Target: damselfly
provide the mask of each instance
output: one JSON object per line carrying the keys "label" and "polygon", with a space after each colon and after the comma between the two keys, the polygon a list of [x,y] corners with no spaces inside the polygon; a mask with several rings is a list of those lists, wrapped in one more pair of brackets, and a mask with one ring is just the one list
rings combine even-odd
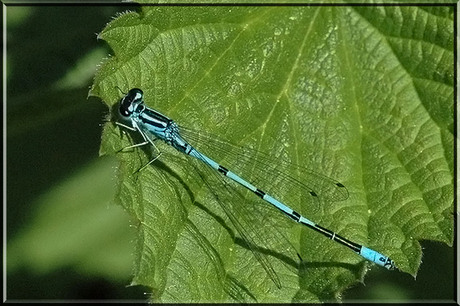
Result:
{"label": "damselfly", "polygon": [[[253,193],[262,200],[266,202],[294,221],[314,230],[335,241],[345,246],[366,259],[388,269],[395,269],[395,264],[390,258],[374,250],[347,239],[324,227],[309,220],[276,198],[271,194],[260,189],[254,184],[243,178],[238,174],[216,162],[201,151],[197,142],[200,138],[195,138],[188,130],[181,127],[172,120],[157,111],[146,106],[143,99],[143,90],[136,88],[130,90],[120,101],[118,111],[123,123],[117,121],[117,125],[139,133],[143,141],[123,149],[152,145],[158,152],[157,156],[148,163],[144,167],[151,163],[159,157],[161,153],[155,146],[154,141],[158,139],[162,140],[173,147],[178,151],[201,161],[204,167],[209,167],[226,178],[235,182]],[[306,184],[301,180],[293,178],[287,173],[278,172],[277,176],[288,184],[306,191],[309,196],[316,197],[326,194],[327,198],[334,200],[342,200],[348,198],[348,193],[344,185],[327,177],[311,172],[304,172],[308,176]],[[223,209],[238,232],[252,250],[254,255],[274,282],[279,286],[279,281],[269,262],[254,248],[251,238],[235,213],[231,211],[231,207],[221,203]],[[275,168],[269,161],[265,160],[266,169]],[[298,167],[299,172],[305,170]],[[202,142],[203,146],[210,145]]]}

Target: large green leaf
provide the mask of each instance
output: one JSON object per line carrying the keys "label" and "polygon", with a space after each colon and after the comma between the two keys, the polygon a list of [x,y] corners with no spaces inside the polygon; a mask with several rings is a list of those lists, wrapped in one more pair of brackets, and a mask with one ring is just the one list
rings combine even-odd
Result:
{"label": "large green leaf", "polygon": [[[302,204],[302,200],[287,203],[321,225],[390,256],[402,271],[416,275],[422,255],[419,240],[426,239],[453,244],[453,12],[452,7],[142,7],[141,13],[126,13],[111,22],[99,36],[110,44],[115,55],[104,62],[98,72],[91,93],[102,98],[112,110],[122,95],[116,85],[124,92],[135,86],[144,90],[146,104],[184,125],[211,132],[238,145],[251,146],[275,156],[283,156],[291,161],[338,180],[347,186],[350,195],[347,200],[338,202],[322,201],[319,206]],[[184,157],[157,141],[159,149],[167,154],[139,173],[133,173],[152,158],[151,150],[141,149],[116,154],[119,159],[117,200],[138,222],[137,258],[133,283],[151,286],[154,300],[169,301],[317,301],[334,300],[349,285],[362,279],[367,262],[344,247],[300,226],[280,224],[281,230],[302,256],[303,262],[297,267],[295,253],[284,253],[274,224],[282,221],[274,215],[265,223],[255,220],[267,242],[259,251],[269,258],[281,282],[281,288],[277,288],[253,256]],[[139,135],[122,133],[112,120],[104,126],[101,154],[111,154],[139,140]],[[278,186],[283,200],[289,199],[289,186]]]}

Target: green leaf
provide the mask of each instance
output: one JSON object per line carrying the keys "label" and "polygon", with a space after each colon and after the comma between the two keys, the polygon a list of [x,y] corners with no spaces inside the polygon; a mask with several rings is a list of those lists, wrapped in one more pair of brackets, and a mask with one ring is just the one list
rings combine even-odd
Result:
{"label": "green leaf", "polygon": [[[322,202],[319,208],[305,205],[299,200],[287,203],[306,216],[341,235],[390,256],[401,271],[415,275],[420,265],[422,253],[419,241],[426,239],[453,244],[453,11],[448,7],[174,7],[142,7],[141,13],[126,13],[111,22],[99,36],[109,43],[116,55],[103,62],[90,93],[103,99],[115,111],[122,92],[137,87],[144,91],[146,104],[185,126],[205,130],[238,145],[250,146],[288,160],[340,181],[349,188],[349,199],[339,202]],[[284,226],[280,229],[304,259],[300,267],[295,267],[296,256],[286,255],[281,248],[269,249],[273,245],[284,244],[276,238],[279,216],[272,215],[274,222],[257,221],[269,244],[262,250],[269,258],[281,281],[281,289],[277,288],[244,244],[231,224],[183,156],[163,143],[155,142],[164,155],[157,161],[139,173],[133,173],[153,157],[152,150],[142,149],[116,154],[119,159],[117,200],[139,221],[134,283],[152,287],[152,299],[167,302],[232,301],[286,302],[295,301],[314,302],[336,300],[344,289],[363,278],[367,262],[343,246],[299,225]],[[112,121],[104,126],[101,154],[110,154],[139,141],[139,135],[123,133]],[[281,200],[289,199],[288,186],[279,186]]]}

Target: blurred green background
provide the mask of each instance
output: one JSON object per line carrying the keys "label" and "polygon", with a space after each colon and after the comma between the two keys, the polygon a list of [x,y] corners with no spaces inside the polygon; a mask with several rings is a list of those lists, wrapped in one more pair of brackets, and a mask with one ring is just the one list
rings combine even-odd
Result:
{"label": "blurred green background", "polygon": [[[98,157],[102,123],[108,111],[98,99],[87,97],[97,65],[111,53],[104,41],[97,41],[96,36],[116,14],[128,10],[139,10],[136,6],[107,6],[103,5],[81,6],[5,6],[7,19],[7,72],[6,197],[6,233],[7,241],[6,300],[54,300],[97,299],[145,301],[149,290],[141,286],[129,286],[132,275],[132,251],[136,234],[130,226],[128,215],[112,202],[114,195],[116,162],[114,158]],[[409,275],[375,268],[366,276],[365,284],[357,284],[342,295],[344,302],[372,300],[383,301],[395,301],[436,300],[453,301],[455,289],[454,274],[454,249],[439,243],[423,241],[424,255],[422,265],[416,280]]]}

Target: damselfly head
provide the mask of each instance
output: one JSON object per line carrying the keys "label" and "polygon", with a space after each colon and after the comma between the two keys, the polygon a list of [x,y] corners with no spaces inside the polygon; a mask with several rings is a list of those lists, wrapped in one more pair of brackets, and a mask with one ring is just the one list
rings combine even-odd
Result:
{"label": "damselfly head", "polygon": [[138,106],[139,105],[143,103],[143,92],[142,90],[137,88],[133,88],[122,98],[120,102],[119,109],[120,114],[124,117],[129,117],[135,110]]}

